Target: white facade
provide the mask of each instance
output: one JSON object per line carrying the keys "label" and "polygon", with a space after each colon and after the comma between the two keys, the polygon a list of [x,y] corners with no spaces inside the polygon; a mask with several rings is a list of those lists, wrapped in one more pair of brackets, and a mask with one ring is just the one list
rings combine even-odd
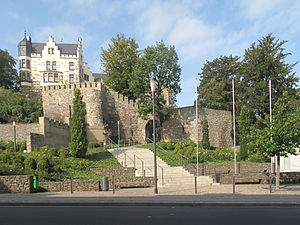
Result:
{"label": "white facade", "polygon": [[286,157],[280,157],[280,171],[283,172],[300,172],[300,149],[298,148],[296,148],[296,155],[287,154],[289,155]]}
{"label": "white facade", "polygon": [[79,83],[87,81],[93,81],[93,77],[87,63],[83,62],[82,39],[78,38],[78,44],[70,44],[56,43],[53,37],[49,35],[49,40],[45,43],[32,43],[29,34],[19,43],[19,57],[21,88],[24,92],[29,91],[39,92],[43,86],[52,85],[66,85],[72,83]]}

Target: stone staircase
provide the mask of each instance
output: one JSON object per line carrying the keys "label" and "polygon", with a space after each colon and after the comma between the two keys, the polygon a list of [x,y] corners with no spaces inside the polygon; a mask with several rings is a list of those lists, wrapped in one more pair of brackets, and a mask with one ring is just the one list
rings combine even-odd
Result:
{"label": "stone staircase", "polygon": [[[136,176],[154,177],[154,156],[153,152],[148,149],[138,148],[132,146],[130,147],[125,147],[117,149],[111,149],[108,151],[116,157],[123,167],[136,167]],[[158,157],[157,158],[157,168],[158,186],[162,187],[173,186],[195,186],[195,177],[186,170],[181,166],[175,167],[171,167],[165,162]],[[197,179],[197,183],[199,186],[206,185],[213,185],[213,179],[208,176],[199,176]]]}

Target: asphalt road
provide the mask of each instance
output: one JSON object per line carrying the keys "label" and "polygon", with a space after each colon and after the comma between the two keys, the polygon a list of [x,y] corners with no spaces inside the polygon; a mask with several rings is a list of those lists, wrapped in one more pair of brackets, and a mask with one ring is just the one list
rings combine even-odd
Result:
{"label": "asphalt road", "polygon": [[28,224],[33,225],[39,224],[44,225],[53,224],[58,225],[62,224],[81,225],[101,224],[106,225],[132,225],[136,224],[175,225],[182,225],[195,224],[199,225],[218,224],[242,225],[251,224],[257,225],[261,224],[266,225],[270,224],[275,225],[286,225],[299,224],[300,207],[261,207],[257,206],[247,207],[246,206],[240,207],[218,206],[214,207],[202,206],[193,207],[189,206],[180,206],[176,207],[166,206],[0,206],[0,225],[6,225],[19,224],[26,225]]}

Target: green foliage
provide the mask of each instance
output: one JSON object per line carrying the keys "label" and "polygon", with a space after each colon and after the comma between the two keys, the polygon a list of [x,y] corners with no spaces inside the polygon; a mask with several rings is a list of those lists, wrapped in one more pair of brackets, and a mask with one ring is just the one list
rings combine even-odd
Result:
{"label": "green foliage", "polygon": [[88,146],[87,133],[85,117],[86,115],[85,104],[82,99],[82,95],[80,93],[79,89],[74,89],[73,110],[72,121],[71,134],[70,151],[72,156],[75,157],[79,157],[81,158],[85,156]]}
{"label": "green foliage", "polygon": [[204,149],[210,149],[209,133],[209,131],[208,122],[206,117],[205,116],[202,122],[202,142],[201,144]]}
{"label": "green foliage", "polygon": [[0,87],[0,123],[10,123],[13,121],[25,123],[30,123],[38,121],[38,117],[42,115],[43,113],[41,96],[37,96],[30,98],[28,98],[24,95],[20,93],[9,90],[4,89]]}
{"label": "green foliage", "polygon": [[269,80],[272,80],[272,99],[274,104],[281,97],[284,91],[286,91],[290,97],[294,99],[296,95],[296,84],[299,79],[297,78],[295,73],[292,71],[295,65],[295,64],[288,65],[285,61],[286,57],[292,53],[285,53],[284,44],[288,41],[280,41],[275,39],[270,33],[268,35],[259,40],[258,43],[254,43],[246,50],[244,55],[242,72],[239,78],[240,82],[239,87],[239,101],[244,105],[245,103],[249,107],[252,118],[259,116],[265,119],[265,114],[269,114],[269,91],[268,84]]}
{"label": "green foliage", "polygon": [[157,42],[155,46],[149,46],[144,50],[142,55],[134,66],[133,76],[130,83],[130,88],[136,99],[138,99],[139,111],[138,109],[139,114],[143,119],[147,119],[149,114],[152,114],[152,94],[150,88],[150,76],[153,75],[157,83],[155,93],[155,109],[161,123],[169,117],[170,113],[170,109],[166,105],[166,101],[162,91],[166,90],[169,92],[170,104],[175,103],[175,97],[181,90],[179,83],[180,79],[181,69],[178,63],[178,57],[174,46],[167,47],[161,40],[161,42]]}
{"label": "green foliage", "polygon": [[239,154],[240,160],[246,160],[248,156],[247,144],[248,142],[248,137],[250,133],[251,123],[250,112],[248,108],[244,105],[241,110],[238,123],[239,131],[239,139],[240,147]]}
{"label": "green foliage", "polygon": [[266,127],[259,129],[253,127],[249,136],[250,140],[249,144],[249,148],[253,153],[257,153],[262,155],[266,158],[272,157],[276,155],[279,156],[285,156],[289,153],[291,154],[295,154],[295,148],[300,146],[300,107],[294,104],[295,100],[289,98],[288,94],[284,91],[283,97],[278,100],[275,104],[274,109],[274,116],[272,120],[272,128],[271,128],[268,116],[264,119],[259,116],[258,121]]}
{"label": "green foliage", "polygon": [[70,157],[70,152],[69,148],[61,147],[58,151],[59,158],[60,157],[62,158],[66,158]]}
{"label": "green foliage", "polygon": [[44,146],[40,148],[39,151],[44,155],[50,157],[54,156],[58,156],[58,152],[56,148],[51,148],[48,146]]}
{"label": "green foliage", "polygon": [[229,55],[231,56],[222,56],[211,61],[207,61],[204,65],[200,74],[200,83],[198,92],[199,94],[199,102],[202,107],[206,107],[214,109],[226,110],[231,111],[232,109],[232,80],[236,75],[240,73],[241,67],[240,57]]}
{"label": "green foliage", "polygon": [[7,50],[1,50],[0,48],[0,87],[7,89],[17,90],[19,86],[19,80],[17,71],[15,68],[16,62],[14,58],[9,54]]}
{"label": "green foliage", "polygon": [[51,166],[49,158],[45,157],[43,157],[39,159],[37,163],[37,169],[36,167],[37,173],[37,174],[40,178],[44,178],[48,177],[49,173],[51,169]]}
{"label": "green foliage", "polygon": [[101,54],[101,62],[103,69],[107,76],[104,82],[110,87],[117,92],[132,99],[134,98],[134,95],[130,89],[129,84],[132,76],[133,68],[137,61],[139,57],[140,53],[138,50],[138,45],[135,40],[136,39],[130,38],[126,38],[124,34],[117,34],[116,37],[111,39],[111,43],[106,51],[102,47]]}
{"label": "green foliage", "polygon": [[36,171],[37,165],[36,160],[32,157],[26,157],[26,159],[24,161],[25,171],[28,173],[34,173],[35,169]]}

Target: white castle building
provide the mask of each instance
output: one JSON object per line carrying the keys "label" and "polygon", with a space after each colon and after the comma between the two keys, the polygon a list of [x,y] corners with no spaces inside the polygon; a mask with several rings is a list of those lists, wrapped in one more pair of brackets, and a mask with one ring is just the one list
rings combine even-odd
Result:
{"label": "white castle building", "polygon": [[56,43],[51,35],[46,43],[39,43],[31,42],[31,37],[25,34],[24,38],[18,45],[19,67],[19,73],[21,85],[21,92],[28,94],[39,93],[43,86],[52,85],[65,85],[73,83],[91,82],[94,81],[93,75],[89,68],[87,63],[83,61],[82,40],[79,36],[78,43],[74,44]]}

